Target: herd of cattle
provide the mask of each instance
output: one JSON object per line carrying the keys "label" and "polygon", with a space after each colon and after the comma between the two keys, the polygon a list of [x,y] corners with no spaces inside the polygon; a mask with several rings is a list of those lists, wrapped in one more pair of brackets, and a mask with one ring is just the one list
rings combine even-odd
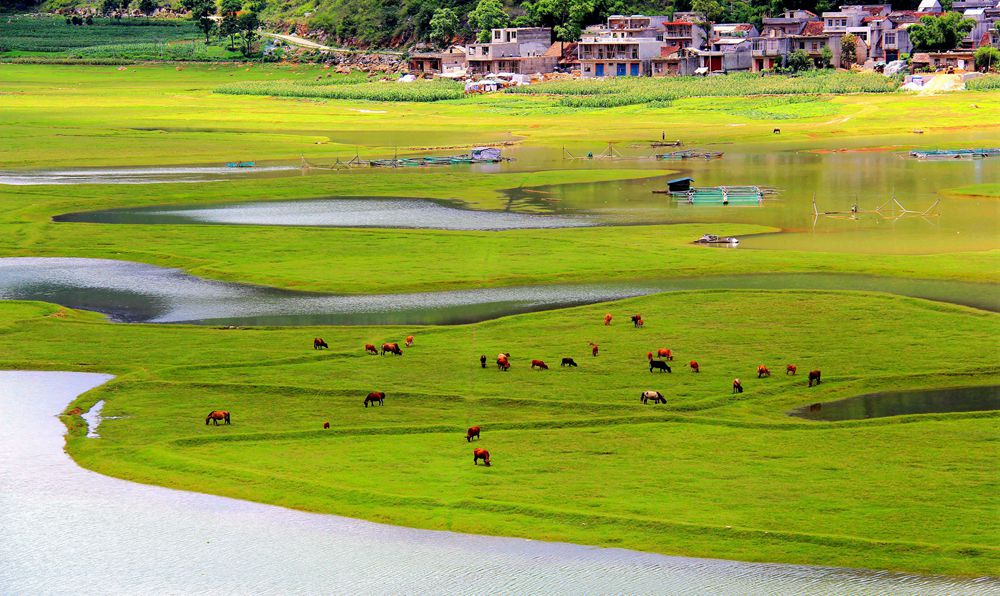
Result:
{"label": "herd of cattle", "polygon": [[[657,348],[655,356],[651,350],[646,355],[649,371],[672,373],[672,369],[668,363],[674,360],[672,351],[668,348]],[[390,354],[399,356],[403,355],[402,349],[397,342],[382,343],[380,350],[373,344],[364,344],[365,352],[374,355]],[[657,390],[647,390],[640,393],[641,403],[665,404],[667,399]],[[227,424],[232,423],[229,411],[212,411],[206,419],[206,425],[213,421],[217,426],[221,419]],[[364,406],[384,405],[385,393],[381,391],[372,391],[365,397]],[[473,451],[475,466],[481,459],[485,466],[490,466],[490,454],[488,450],[476,447]],[[510,371],[510,353],[499,353],[496,358],[497,369],[502,372]],[[808,386],[819,385],[821,381],[821,371],[817,369],[808,373]],[[481,429],[478,425],[468,428],[466,436],[467,441],[480,438]],[[538,359],[532,359],[529,366],[533,370],[549,370],[548,364]],[[757,378],[770,377],[771,373],[767,366],[762,364],[757,366]],[[635,328],[642,328],[645,322],[640,314],[631,315],[630,320]],[[329,345],[321,338],[316,337],[313,343],[314,350],[328,349]],[[732,393],[744,393],[743,385],[739,378],[734,378],[732,386]],[[559,367],[578,367],[577,363],[570,357],[563,357]],[[700,373],[700,365],[696,360],[692,360],[687,364],[693,373]],[[787,364],[786,375],[797,375],[797,366],[794,364]],[[410,349],[414,342],[414,335],[405,337],[404,346]],[[599,352],[599,345],[590,342],[592,356],[597,357]],[[481,355],[479,361],[482,369],[487,368],[487,355]],[[610,312],[604,316],[604,325],[610,326],[613,318]],[[330,423],[327,421],[322,424],[324,429],[330,429]]]}

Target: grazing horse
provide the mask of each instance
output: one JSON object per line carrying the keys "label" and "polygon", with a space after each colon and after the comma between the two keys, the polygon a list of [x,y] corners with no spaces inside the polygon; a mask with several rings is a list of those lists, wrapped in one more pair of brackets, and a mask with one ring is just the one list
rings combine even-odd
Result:
{"label": "grazing horse", "polygon": [[797,372],[797,366],[794,364],[789,364],[787,365],[786,366],[786,375],[795,375]]}
{"label": "grazing horse", "polygon": [[384,356],[386,352],[391,353],[395,355],[402,355],[402,351],[398,344],[394,342],[392,343],[383,343],[381,347],[381,355]]}
{"label": "grazing horse", "polygon": [[809,387],[813,387],[813,382],[814,380],[816,385],[821,384],[821,371],[819,369],[810,371],[808,375],[808,379]]}
{"label": "grazing horse", "polygon": [[568,357],[563,357],[560,366],[567,366],[576,367],[578,366],[573,359]]}
{"label": "grazing horse", "polygon": [[472,438],[479,439],[481,430],[480,426],[475,426],[468,428],[467,433],[467,437],[466,435],[467,442],[471,442]]}
{"label": "grazing horse", "polygon": [[329,348],[328,344],[321,338],[316,337],[318,338],[314,338],[314,349],[318,350],[319,349]]}
{"label": "grazing horse", "polygon": [[205,424],[208,425],[211,420],[217,426],[220,420],[224,420],[225,424],[231,424],[231,419],[229,411],[212,411],[206,418]]}
{"label": "grazing horse", "polygon": [[364,346],[364,350],[368,353],[375,355],[379,355],[379,350],[372,344],[365,344]]}
{"label": "grazing horse", "polygon": [[630,319],[636,329],[637,328],[641,327],[645,324],[640,314],[637,314],[630,317]]}
{"label": "grazing horse", "polygon": [[743,393],[743,387],[739,378],[735,378],[733,381],[733,393]]}
{"label": "grazing horse", "polygon": [[368,394],[364,401],[364,405],[367,409],[370,403],[373,407],[377,401],[380,406],[384,405],[385,393],[380,391],[375,391]]}
{"label": "grazing horse", "polygon": [[329,429],[330,427],[330,423],[327,421],[326,420],[323,424],[323,428],[325,429]]}
{"label": "grazing horse", "polygon": [[652,372],[655,370],[662,372],[673,373],[670,367],[665,361],[659,360],[650,360],[649,363],[649,371]]}
{"label": "grazing horse", "polygon": [[541,360],[535,359],[531,361],[531,368],[535,370],[536,366],[539,370],[548,370],[548,366]]}
{"label": "grazing horse", "polygon": [[486,355],[481,355],[480,359],[480,363],[482,368],[485,369],[487,365],[487,359]]}
{"label": "grazing horse", "polygon": [[478,465],[478,460],[481,459],[484,461],[485,466],[490,467],[490,454],[488,450],[480,448],[475,448],[473,452],[474,454],[474,465]]}
{"label": "grazing horse", "polygon": [[770,377],[770,372],[768,368],[764,365],[758,365],[757,370],[758,378],[766,377]]}
{"label": "grazing horse", "polygon": [[661,403],[665,404],[666,400],[660,392],[651,390],[648,390],[641,393],[641,400],[644,405],[651,400],[654,404]]}
{"label": "grazing horse", "polygon": [[409,347],[408,348],[412,346],[414,341],[414,336],[410,335],[405,338],[405,347]]}
{"label": "grazing horse", "polygon": [[691,367],[692,372],[699,373],[700,371],[700,367],[698,362],[693,360],[689,362],[690,369]]}
{"label": "grazing horse", "polygon": [[665,359],[669,361],[673,361],[673,358],[671,350],[666,348],[661,348],[657,350],[657,356]]}
{"label": "grazing horse", "polygon": [[611,323],[612,319],[612,314],[608,313],[604,315],[604,325],[608,327]]}

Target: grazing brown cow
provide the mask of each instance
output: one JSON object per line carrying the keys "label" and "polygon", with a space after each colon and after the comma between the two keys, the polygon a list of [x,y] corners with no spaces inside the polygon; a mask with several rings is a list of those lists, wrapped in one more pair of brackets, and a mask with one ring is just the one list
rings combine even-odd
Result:
{"label": "grazing brown cow", "polygon": [[319,349],[324,349],[329,347],[327,343],[321,338],[314,338],[314,349],[318,350]]}
{"label": "grazing brown cow", "polygon": [[630,321],[631,320],[635,328],[643,327],[644,322],[640,314],[637,314],[630,317]]}
{"label": "grazing brown cow", "polygon": [[657,356],[665,359],[669,361],[673,361],[673,358],[671,350],[666,348],[661,348],[657,350]]}
{"label": "grazing brown cow", "polygon": [[225,424],[231,424],[231,419],[229,411],[212,411],[206,418],[205,424],[208,425],[211,420],[217,426],[220,420],[224,420]]}
{"label": "grazing brown cow", "polygon": [[490,454],[488,450],[480,448],[474,448],[474,465],[477,465],[479,459],[483,459],[485,466],[490,467]]}
{"label": "grazing brown cow", "polygon": [[757,370],[758,378],[766,377],[770,377],[770,372],[768,368],[764,365],[758,365]]}
{"label": "grazing brown cow", "polygon": [[576,367],[578,366],[573,359],[574,358],[564,357],[561,362],[560,366],[565,366]]}
{"label": "grazing brown cow", "polygon": [[536,359],[531,361],[531,368],[535,370],[536,366],[539,370],[547,370],[548,366],[542,361]]}
{"label": "grazing brown cow", "polygon": [[510,369],[510,365],[507,354],[499,354],[497,358],[497,366],[500,371],[507,371]]}
{"label": "grazing brown cow", "polygon": [[326,420],[323,424],[323,428],[325,429],[329,429],[330,427],[330,423],[327,421]]}
{"label": "grazing brown cow", "polygon": [[692,372],[699,373],[700,371],[700,367],[698,362],[693,360],[689,362],[690,369],[691,367]]}
{"label": "grazing brown cow", "polygon": [[410,335],[405,338],[405,347],[409,347],[408,348],[412,346],[414,341],[414,336]]}
{"label": "grazing brown cow", "polygon": [[597,357],[599,352],[599,348],[598,344],[591,343],[592,352],[592,356]]}
{"label": "grazing brown cow", "polygon": [[472,438],[479,439],[481,430],[480,426],[474,426],[467,429],[467,442],[471,442]]}
{"label": "grazing brown cow", "polygon": [[368,353],[375,355],[379,355],[379,350],[372,344],[367,344],[367,342],[364,346],[364,350]]}
{"label": "grazing brown cow", "polygon": [[373,407],[377,401],[380,406],[384,405],[385,393],[380,391],[375,391],[368,394],[364,401],[364,405],[367,409],[370,403]]}
{"label": "grazing brown cow", "polygon": [[648,361],[652,361],[654,357],[653,353],[650,351],[651,352],[647,352],[647,359]]}
{"label": "grazing brown cow", "polygon": [[786,366],[786,375],[795,375],[797,372],[797,366],[794,364],[789,364],[787,365]]}
{"label": "grazing brown cow", "polygon": [[644,405],[651,400],[654,404],[661,403],[665,404],[666,400],[660,392],[651,390],[648,390],[641,393],[641,400]]}
{"label": "grazing brown cow", "polygon": [[383,343],[381,347],[381,355],[384,356],[386,352],[391,353],[395,355],[402,355],[402,351],[398,344],[394,342],[392,343]]}
{"label": "grazing brown cow", "polygon": [[735,378],[733,381],[733,393],[743,393],[743,387],[739,378]]}
{"label": "grazing brown cow", "polygon": [[481,355],[480,359],[480,363],[482,368],[485,369],[487,365],[487,359],[486,355]]}
{"label": "grazing brown cow", "polygon": [[820,384],[821,380],[821,371],[819,369],[810,371],[808,375],[808,379],[809,387],[813,386],[814,379],[816,385]]}
{"label": "grazing brown cow", "polygon": [[612,319],[612,315],[610,313],[606,313],[604,317],[604,325],[608,327],[611,323]]}
{"label": "grazing brown cow", "polygon": [[672,369],[665,361],[659,360],[649,360],[649,371],[652,372],[655,370],[662,372],[672,373]]}

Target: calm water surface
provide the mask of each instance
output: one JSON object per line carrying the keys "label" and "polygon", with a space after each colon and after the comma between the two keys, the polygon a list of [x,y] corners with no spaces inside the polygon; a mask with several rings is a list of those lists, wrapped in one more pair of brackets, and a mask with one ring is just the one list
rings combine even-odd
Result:
{"label": "calm water surface", "polygon": [[246,168],[231,168],[223,166],[198,166],[127,168],[108,168],[41,170],[0,171],[0,185],[24,186],[43,185],[139,184],[174,183],[192,183],[220,181],[249,176],[264,177],[296,174],[300,172],[300,167],[285,165],[271,165]]}
{"label": "calm water surface", "polygon": [[1000,581],[993,579],[953,579],[834,568],[762,564],[663,556],[624,550],[410,529],[333,516],[307,513],[243,501],[137,484],[104,476],[79,468],[63,451],[64,426],[55,416],[76,396],[109,380],[107,374],[0,371],[0,417],[5,423],[0,439],[0,594],[311,594],[490,593],[575,594],[999,594]]}
{"label": "calm water surface", "polygon": [[819,403],[817,407],[803,406],[789,413],[793,415],[814,420],[833,421],[874,418],[913,414],[1000,410],[1000,386],[985,386],[947,389],[917,390],[871,394],[830,402]]}
{"label": "calm water surface", "polygon": [[994,285],[962,282],[825,274],[739,275],[597,284],[547,285],[418,293],[347,296],[298,292],[208,280],[188,275],[179,270],[126,261],[93,259],[33,258],[0,258],[0,299],[37,300],[108,314],[115,321],[167,323],[185,322],[224,325],[429,324],[455,324],[479,321],[514,314],[672,291],[712,289],[799,289],[880,291],[969,305],[989,310],[1000,311],[1000,294]]}

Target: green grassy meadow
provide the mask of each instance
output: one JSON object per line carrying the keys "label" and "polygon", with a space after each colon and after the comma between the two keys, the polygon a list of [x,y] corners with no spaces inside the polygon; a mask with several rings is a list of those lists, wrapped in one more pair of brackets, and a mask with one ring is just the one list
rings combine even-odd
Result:
{"label": "green grassy meadow", "polygon": [[[801,291],[706,291],[665,294],[457,326],[425,327],[222,328],[113,324],[98,315],[41,303],[0,301],[0,368],[108,372],[118,378],[76,400],[72,408],[107,400],[99,440],[85,439],[82,419],[67,410],[68,451],[84,468],[143,482],[409,526],[648,550],[670,554],[976,576],[1000,574],[996,413],[936,414],[829,423],[788,417],[794,407],[877,391],[996,384],[998,314],[962,307],[876,293]],[[329,72],[317,66],[228,64],[81,66],[0,64],[0,171],[133,166],[215,165],[240,158],[282,164],[392,155],[502,141],[549,149],[584,138],[595,144],[649,142],[663,131],[692,145],[739,144],[777,152],[987,143],[1000,132],[1000,93],[981,91],[928,97],[889,93],[737,98],[680,97],[665,105],[637,104],[605,109],[566,106],[558,94],[509,94],[425,103],[222,94],[212,91],[229,83],[308,86]],[[494,172],[361,170],[195,184],[0,186],[0,256],[106,257],[180,268],[199,276],[292,289],[359,294],[425,291],[562,282],[624,281],[708,274],[826,272],[997,283],[1000,251],[859,257],[777,250],[705,250],[689,244],[706,226],[689,224],[495,232],[200,225],[112,225],[51,222],[55,214],[108,208],[349,196],[424,197],[481,209],[505,209],[508,189],[670,176],[671,170],[630,167],[627,163]],[[412,333],[417,343],[401,357],[366,356],[362,344],[398,340]],[[494,466],[473,467],[464,429],[479,424]],[[663,346],[677,354],[672,374],[649,374],[644,354]],[[996,200],[996,185],[985,182],[948,191],[971,201]],[[776,232],[759,224],[720,223],[711,228],[721,235]],[[479,368],[478,355],[513,354],[510,373]],[[206,427],[202,419],[212,409],[232,410],[233,426]],[[665,393],[667,406],[641,405],[638,394],[649,388]],[[386,406],[365,409],[361,400],[372,389],[387,392]],[[822,368],[824,384],[808,389],[805,372]],[[729,390],[734,376],[743,379],[747,391],[735,398]],[[763,362],[776,374],[758,381],[753,372]],[[626,323],[636,311],[648,321],[642,330]],[[331,350],[312,351],[315,336],[325,337]],[[534,357],[550,364],[548,371],[528,370]],[[799,364],[798,376],[782,375],[786,362]],[[559,368],[563,356],[574,357],[580,368]],[[699,375],[686,369],[690,358],[702,364]]]}

